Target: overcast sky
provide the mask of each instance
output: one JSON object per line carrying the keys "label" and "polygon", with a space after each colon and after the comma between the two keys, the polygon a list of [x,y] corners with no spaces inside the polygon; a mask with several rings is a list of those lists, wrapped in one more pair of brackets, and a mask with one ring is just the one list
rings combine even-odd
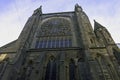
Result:
{"label": "overcast sky", "polygon": [[116,43],[120,43],[120,23],[120,0],[0,0],[0,46],[4,45],[16,39],[17,39],[23,28],[29,16],[30,17],[32,15],[33,11],[41,5],[42,5],[42,9],[43,13],[50,13],[59,12],[74,11],[74,7],[77,2],[83,9],[88,16],[91,22],[91,23],[93,27],[93,19],[94,19],[101,24],[106,27],[111,34]]}

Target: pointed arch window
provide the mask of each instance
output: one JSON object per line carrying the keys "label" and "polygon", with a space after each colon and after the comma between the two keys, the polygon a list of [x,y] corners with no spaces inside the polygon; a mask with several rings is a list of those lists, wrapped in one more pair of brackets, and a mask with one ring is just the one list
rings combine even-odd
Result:
{"label": "pointed arch window", "polygon": [[54,17],[49,19],[43,20],[43,22],[41,24],[40,28],[37,30],[39,30],[37,34],[37,38],[38,38],[36,42],[35,48],[59,48],[68,47],[72,47],[72,34],[71,27],[70,23],[71,25],[71,20],[69,18],[61,17]]}
{"label": "pointed arch window", "polygon": [[46,70],[45,76],[45,80],[56,80],[56,62],[54,60],[50,60],[47,65]]}
{"label": "pointed arch window", "polygon": [[76,80],[75,77],[75,71],[76,73],[75,68],[75,64],[73,60],[71,60],[71,62],[69,64],[69,80]]}

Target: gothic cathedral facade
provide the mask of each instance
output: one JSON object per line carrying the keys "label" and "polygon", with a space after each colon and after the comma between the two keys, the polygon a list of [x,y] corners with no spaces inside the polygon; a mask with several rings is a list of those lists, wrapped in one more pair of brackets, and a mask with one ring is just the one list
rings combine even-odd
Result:
{"label": "gothic cathedral facade", "polygon": [[94,21],[94,31],[93,29],[87,15],[85,13],[79,5],[77,5],[79,4],[75,5],[75,10],[71,12],[52,13],[44,14],[42,12],[41,7],[35,10],[32,16],[29,18],[18,39],[0,48],[0,80],[120,80],[120,51],[111,36],[107,29],[96,21]]}

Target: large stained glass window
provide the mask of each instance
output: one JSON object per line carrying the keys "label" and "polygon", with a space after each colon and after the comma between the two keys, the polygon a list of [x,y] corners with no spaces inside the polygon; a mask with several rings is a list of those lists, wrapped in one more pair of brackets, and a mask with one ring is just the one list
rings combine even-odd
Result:
{"label": "large stained glass window", "polygon": [[39,29],[37,30],[39,30],[37,36],[38,38],[36,42],[35,48],[61,48],[68,47],[72,47],[72,36],[71,25],[70,25],[71,23],[69,18],[59,17],[54,17],[50,19],[49,18],[42,22],[42,23]]}
{"label": "large stained glass window", "polygon": [[46,36],[71,36],[71,26],[70,23],[71,25],[69,18],[67,18],[69,19],[65,18],[61,17],[63,18],[58,17],[54,18],[56,17],[49,19],[42,23],[42,24],[39,30],[38,35],[39,36],[43,37]]}
{"label": "large stained glass window", "polygon": [[45,80],[56,80],[56,62],[54,61],[49,61],[47,65],[45,76]]}
{"label": "large stained glass window", "polygon": [[59,40],[47,40],[37,41],[36,44],[36,48],[58,48],[67,47],[71,47],[72,46],[72,42],[71,39],[59,39],[61,40],[57,39]]}

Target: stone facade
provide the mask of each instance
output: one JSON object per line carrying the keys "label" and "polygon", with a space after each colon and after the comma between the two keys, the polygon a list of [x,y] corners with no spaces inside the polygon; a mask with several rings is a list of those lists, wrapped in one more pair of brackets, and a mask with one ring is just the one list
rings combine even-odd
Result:
{"label": "stone facade", "polygon": [[54,13],[44,14],[42,12],[41,7],[35,10],[33,14],[28,20],[26,24],[18,39],[0,48],[0,80],[120,80],[120,51],[111,36],[107,29],[96,21],[94,21],[94,31],[87,16],[80,6],[78,4],[76,5],[75,6],[75,10],[71,12]]}

